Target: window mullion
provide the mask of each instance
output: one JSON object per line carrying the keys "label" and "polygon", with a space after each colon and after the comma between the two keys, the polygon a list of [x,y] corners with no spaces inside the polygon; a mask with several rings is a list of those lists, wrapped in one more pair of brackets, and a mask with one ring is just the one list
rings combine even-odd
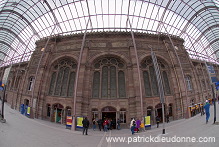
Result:
{"label": "window mullion", "polygon": [[151,80],[151,73],[149,69],[148,70],[149,83],[151,85],[149,90],[151,91],[151,96],[155,96],[154,95],[152,88],[153,88]]}
{"label": "window mullion", "polygon": [[110,99],[111,95],[111,87],[110,83],[111,79],[110,68],[110,66],[106,66],[108,67],[108,75],[107,79],[109,80],[107,80],[108,84],[107,82],[108,87],[106,88],[108,88],[107,91],[107,98]]}
{"label": "window mullion", "polygon": [[70,82],[69,84],[71,73],[72,71],[70,67],[69,68],[70,70],[69,71],[67,83],[66,88],[66,97],[68,97],[69,86]]}
{"label": "window mullion", "polygon": [[59,70],[57,70],[56,73],[55,81],[53,89],[53,91],[52,95],[56,95],[55,94],[56,87],[57,85],[56,86],[58,78]]}
{"label": "window mullion", "polygon": [[118,82],[119,84],[118,80],[118,76],[119,72],[118,67],[116,67],[116,98],[119,98],[119,89],[118,91],[119,87]]}
{"label": "window mullion", "polygon": [[64,67],[62,73],[61,81],[60,86],[60,91],[59,96],[61,96],[62,90],[63,84],[62,86],[63,80],[63,78],[66,71],[65,72],[66,68],[67,67]]}

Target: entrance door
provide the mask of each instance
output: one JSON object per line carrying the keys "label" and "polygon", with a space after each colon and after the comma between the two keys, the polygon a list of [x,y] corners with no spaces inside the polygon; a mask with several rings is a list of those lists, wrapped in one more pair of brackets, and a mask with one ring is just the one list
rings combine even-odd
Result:
{"label": "entrance door", "polygon": [[62,109],[57,109],[56,117],[56,121],[57,123],[61,123],[61,118],[62,114],[61,116]]}
{"label": "entrance door", "polygon": [[102,110],[102,120],[104,121],[106,119],[111,121],[112,129],[116,129],[116,109],[110,106],[106,106],[108,107],[104,107]]}
{"label": "entrance door", "polygon": [[54,122],[61,123],[63,122],[61,122],[62,118],[63,114],[62,115],[63,106],[60,104],[55,104],[52,106],[53,110],[53,114],[52,112],[53,116]]}
{"label": "entrance door", "polygon": [[[160,122],[163,122],[163,113],[162,113],[163,111],[162,111],[162,104],[161,103],[158,104],[155,107],[157,111],[157,115],[156,116],[159,116],[161,121]],[[165,107],[166,105],[164,104],[164,116],[166,114],[166,107]],[[165,116],[164,117],[165,117]]]}
{"label": "entrance door", "polygon": [[111,121],[112,129],[116,129],[116,112],[102,112],[102,120],[105,120],[106,119]]}
{"label": "entrance door", "polygon": [[157,109],[157,115],[159,116],[160,120],[160,122],[163,122],[162,112],[162,108],[158,108],[160,109]]}

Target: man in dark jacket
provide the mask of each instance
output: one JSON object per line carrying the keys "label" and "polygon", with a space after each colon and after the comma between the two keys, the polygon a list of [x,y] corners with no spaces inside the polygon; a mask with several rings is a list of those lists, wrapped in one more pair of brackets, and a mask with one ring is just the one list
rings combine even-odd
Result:
{"label": "man in dark jacket", "polygon": [[87,117],[85,117],[82,122],[83,126],[83,136],[85,131],[85,135],[89,135],[87,133],[89,126],[89,119],[88,121]]}
{"label": "man in dark jacket", "polygon": [[101,132],[102,124],[103,124],[102,119],[100,119],[97,121],[99,129]]}
{"label": "man in dark jacket", "polygon": [[158,115],[156,118],[157,128],[159,128],[160,118]]}

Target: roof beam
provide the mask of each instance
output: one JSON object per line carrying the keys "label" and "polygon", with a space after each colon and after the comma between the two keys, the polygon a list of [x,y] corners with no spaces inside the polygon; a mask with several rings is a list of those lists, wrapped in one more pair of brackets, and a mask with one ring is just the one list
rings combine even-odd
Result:
{"label": "roof beam", "polygon": [[200,13],[205,10],[209,9],[210,8],[214,8],[218,10],[219,12],[219,8],[216,6],[207,6],[205,7],[204,7],[196,12],[188,21],[184,28],[182,30],[179,36],[181,36],[185,31],[186,33],[186,31],[188,27],[191,23],[194,18]]}
{"label": "roof beam", "polygon": [[[218,41],[219,41],[219,38],[218,38],[214,40],[207,45],[204,50],[208,48],[209,47],[211,47],[209,46]],[[219,50],[219,49],[218,49],[214,51],[211,55],[216,54]]]}
{"label": "roof beam", "polygon": [[48,0],[44,0],[44,1],[52,14],[54,18],[56,24],[61,30],[61,27],[59,23],[57,18],[54,13],[53,10],[47,1]]}
{"label": "roof beam", "polygon": [[9,12],[17,15],[22,19],[26,21],[24,22],[28,22],[27,23],[31,28],[33,32],[33,34],[34,34],[39,38],[40,38],[39,34],[37,32],[28,20],[22,15],[16,11],[7,9],[3,10],[1,10],[0,13],[0,15],[5,12]]}
{"label": "roof beam", "polygon": [[219,24],[217,24],[209,27],[201,33],[201,35],[194,41],[196,42],[201,39],[204,35],[206,33],[212,29],[215,28],[219,28]]}
{"label": "roof beam", "polygon": [[14,51],[18,53],[12,46],[7,43],[3,41],[0,41],[0,43],[1,43],[7,46]]}
{"label": "roof beam", "polygon": [[5,56],[9,57],[5,52],[1,51],[0,52],[1,53]]}
{"label": "roof beam", "polygon": [[3,30],[9,32],[9,33],[14,35],[21,43],[25,45],[25,44],[19,36],[15,33],[9,29],[1,27],[0,26],[0,30]]}
{"label": "roof beam", "polygon": [[162,15],[156,30],[156,33],[160,27],[161,23],[162,23],[167,10],[169,6],[172,1],[173,0],[169,0]]}

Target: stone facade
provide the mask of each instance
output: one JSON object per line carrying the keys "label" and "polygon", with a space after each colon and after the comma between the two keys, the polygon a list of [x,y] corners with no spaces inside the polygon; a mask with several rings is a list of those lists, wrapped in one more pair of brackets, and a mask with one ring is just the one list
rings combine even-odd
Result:
{"label": "stone facade", "polygon": [[[148,66],[151,59],[151,47],[155,53],[159,62],[159,66],[164,65],[167,76],[166,81],[171,93],[165,94],[165,114],[170,114],[170,119],[191,118],[190,107],[204,102],[206,98],[212,98],[212,93],[207,70],[204,61],[191,60],[183,45],[183,40],[177,37],[171,36],[175,49],[166,35],[158,35],[136,33],[134,34],[137,51],[137,55],[140,66],[140,82],[135,51],[131,33],[117,32],[104,32],[100,33],[88,33],[86,37],[81,60],[77,79],[73,79],[74,83],[77,80],[75,112],[76,116],[87,116],[90,120],[94,117],[98,118],[102,118],[106,115],[110,117],[125,119],[123,125],[129,125],[129,122],[132,117],[141,118],[143,111],[143,116],[151,115],[151,123],[155,123],[155,116],[160,114],[161,107],[159,95],[146,95],[147,91],[146,84],[143,73],[143,62],[147,62]],[[64,64],[69,64],[73,73],[76,73],[82,42],[83,34],[65,36],[58,36],[51,38],[45,49],[47,38],[40,40],[36,42],[36,48],[29,62],[22,63],[13,65],[8,80],[9,80],[6,95],[7,102],[15,109],[19,110],[21,104],[32,106],[33,117],[45,119],[52,121],[57,121],[65,124],[66,115],[74,115],[74,86],[70,87],[70,78],[62,78],[62,76],[71,77],[70,74],[65,74],[53,76],[53,71],[57,69],[56,64],[61,67],[62,59]],[[108,83],[106,91],[106,98],[102,97],[104,94],[104,77],[100,78],[99,84],[94,85],[94,71],[99,71],[104,75],[103,69],[99,68],[95,69],[95,64],[99,62],[104,65],[104,58],[113,64],[114,60],[122,63],[122,72],[123,82],[116,74],[115,82]],[[110,90],[110,84],[116,84],[113,98],[113,85]],[[98,86],[96,96],[94,96],[95,90],[94,86]],[[216,73],[218,73],[218,66],[214,65]],[[52,89],[53,84],[61,87]],[[187,88],[189,79],[191,83],[191,87]],[[119,62],[116,71],[120,71]],[[120,96],[121,90],[126,96]],[[140,84],[141,82],[142,96],[141,98]],[[66,85],[72,89],[66,90]],[[2,74],[6,67],[1,69]],[[124,88],[119,89],[121,84]],[[152,91],[157,90],[151,87]],[[45,48],[44,53],[41,48]],[[112,75],[110,69],[108,73]],[[60,121],[56,119],[60,117]],[[152,78],[152,73],[149,78]],[[55,82],[52,82],[53,77]]]}

